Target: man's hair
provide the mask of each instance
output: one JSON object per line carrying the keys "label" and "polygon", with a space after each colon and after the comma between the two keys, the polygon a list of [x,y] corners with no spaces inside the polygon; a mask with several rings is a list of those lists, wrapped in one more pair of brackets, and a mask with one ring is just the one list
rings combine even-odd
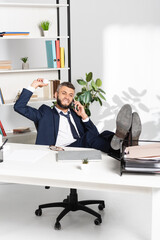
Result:
{"label": "man's hair", "polygon": [[59,92],[60,88],[64,86],[72,89],[75,91],[75,88],[73,84],[69,82],[61,82],[63,83],[59,84],[56,91]]}

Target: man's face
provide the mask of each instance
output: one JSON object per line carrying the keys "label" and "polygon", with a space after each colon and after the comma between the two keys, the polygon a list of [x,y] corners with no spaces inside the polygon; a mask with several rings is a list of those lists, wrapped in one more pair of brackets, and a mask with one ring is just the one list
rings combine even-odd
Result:
{"label": "man's face", "polygon": [[70,107],[74,97],[74,92],[75,94],[74,90],[65,86],[62,86],[59,90],[59,92],[57,92],[56,91],[55,96],[57,100],[57,104],[60,108],[64,109],[68,109]]}

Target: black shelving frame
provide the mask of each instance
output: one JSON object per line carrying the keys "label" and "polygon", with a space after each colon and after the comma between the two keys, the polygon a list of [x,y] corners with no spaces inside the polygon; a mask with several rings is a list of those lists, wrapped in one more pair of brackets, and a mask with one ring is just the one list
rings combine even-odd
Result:
{"label": "black shelving frame", "polygon": [[[70,0],[67,0],[67,6],[68,4],[67,9],[67,33],[68,39],[67,37],[68,57],[68,81],[71,82],[71,30],[70,23],[71,25],[70,10]],[[60,35],[60,12],[58,7],[57,9],[57,33],[59,37]],[[58,70],[58,79],[61,79],[61,70]],[[59,4],[60,3],[59,0],[56,0],[56,4]],[[58,38],[57,40],[59,40]]]}

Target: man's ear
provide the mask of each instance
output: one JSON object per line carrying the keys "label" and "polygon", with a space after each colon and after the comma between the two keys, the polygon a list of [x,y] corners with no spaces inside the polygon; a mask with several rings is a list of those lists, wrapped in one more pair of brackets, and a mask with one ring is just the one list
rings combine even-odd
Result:
{"label": "man's ear", "polygon": [[55,97],[57,100],[57,92],[55,92]]}

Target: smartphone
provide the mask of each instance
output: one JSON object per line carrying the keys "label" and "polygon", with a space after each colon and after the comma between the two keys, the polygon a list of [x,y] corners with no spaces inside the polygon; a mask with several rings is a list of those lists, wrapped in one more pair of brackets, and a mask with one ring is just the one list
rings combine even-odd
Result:
{"label": "smartphone", "polygon": [[[74,111],[75,110],[75,106],[74,99],[71,104],[71,107]],[[78,112],[78,107],[76,105],[76,109]]]}

